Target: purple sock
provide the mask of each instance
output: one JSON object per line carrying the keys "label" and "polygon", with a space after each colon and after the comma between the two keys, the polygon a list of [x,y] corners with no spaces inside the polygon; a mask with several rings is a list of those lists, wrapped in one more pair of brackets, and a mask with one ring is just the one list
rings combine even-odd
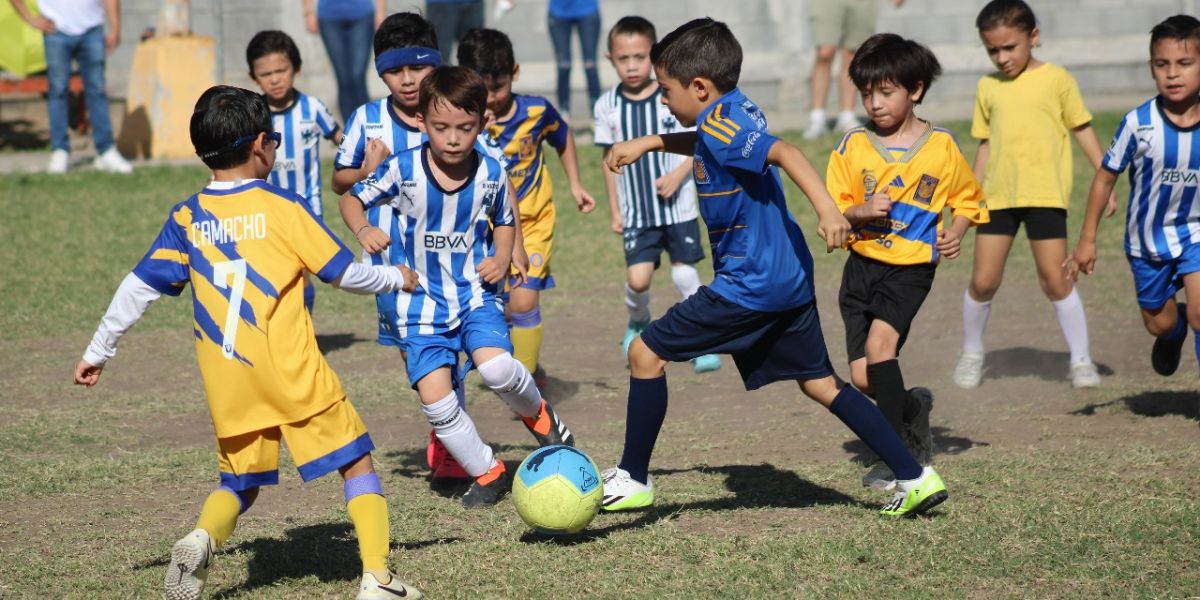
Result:
{"label": "purple sock", "polygon": [[668,390],[665,375],[652,379],[644,379],[630,378],[630,387],[628,401],[624,451],[618,466],[630,473],[632,478],[644,484],[648,482],[648,466],[655,443],[665,417],[668,401]]}
{"label": "purple sock", "polygon": [[923,469],[908,450],[904,443],[884,418],[877,407],[865,396],[850,385],[844,385],[828,409],[844,423],[885,462],[898,480],[912,480],[920,477]]}

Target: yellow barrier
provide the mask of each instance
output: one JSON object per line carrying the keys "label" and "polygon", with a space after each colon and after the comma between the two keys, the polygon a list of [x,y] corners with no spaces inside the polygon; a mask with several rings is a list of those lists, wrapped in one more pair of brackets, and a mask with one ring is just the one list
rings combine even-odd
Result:
{"label": "yellow barrier", "polygon": [[167,158],[195,157],[189,134],[189,122],[196,101],[202,92],[215,84],[215,47],[212,37],[194,36],[153,37],[139,44],[134,52],[126,101],[126,112],[117,146],[126,157]]}

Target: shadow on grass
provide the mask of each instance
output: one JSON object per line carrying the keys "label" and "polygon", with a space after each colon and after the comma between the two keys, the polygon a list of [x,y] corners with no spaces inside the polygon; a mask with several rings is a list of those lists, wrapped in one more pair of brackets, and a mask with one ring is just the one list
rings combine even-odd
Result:
{"label": "shadow on grass", "polygon": [[[980,441],[976,441],[966,437],[953,435],[948,427],[931,427],[934,443],[934,454],[953,455],[960,454],[974,447],[987,447],[991,443]],[[876,459],[875,453],[862,441],[857,439],[848,441],[843,444],[844,450],[854,455],[850,460],[863,464],[873,463]]]}
{"label": "shadow on grass", "polygon": [[359,342],[368,341],[364,338],[360,338],[351,333],[338,333],[336,334],[317,334],[316,338],[320,351],[324,354],[328,354],[336,351],[345,349]]}
{"label": "shadow on grass", "polygon": [[[983,380],[1023,377],[1036,377],[1045,381],[1062,382],[1067,378],[1067,369],[1069,362],[1069,353],[1029,347],[1012,347],[986,353]],[[1096,363],[1098,372],[1106,377],[1115,373],[1112,368],[1104,364]]]}
{"label": "shadow on grass", "polygon": [[1071,412],[1072,415],[1083,416],[1090,416],[1096,414],[1097,409],[1123,404],[1134,414],[1147,417],[1180,416],[1200,421],[1200,392],[1172,391],[1152,391],[1128,396],[1108,402],[1091,404]]}
{"label": "shadow on grass", "polygon": [[769,464],[754,465],[729,465],[717,467],[701,466],[689,469],[667,470],[651,470],[653,477],[695,471],[708,474],[715,473],[725,475],[725,487],[735,495],[731,498],[723,498],[680,503],[660,504],[642,510],[637,518],[631,521],[597,527],[595,522],[587,529],[577,534],[568,536],[553,536],[530,532],[520,538],[523,543],[551,543],[563,546],[571,546],[603,539],[616,532],[641,528],[661,521],[668,520],[685,511],[708,511],[762,508],[807,508],[820,505],[846,505],[875,510],[878,506],[867,504],[833,489],[824,487],[803,479],[791,471],[783,470]]}

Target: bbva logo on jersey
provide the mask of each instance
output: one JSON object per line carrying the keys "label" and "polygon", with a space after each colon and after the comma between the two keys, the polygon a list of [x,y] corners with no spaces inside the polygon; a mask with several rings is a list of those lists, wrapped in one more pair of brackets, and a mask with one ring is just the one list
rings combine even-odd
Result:
{"label": "bbva logo on jersey", "polygon": [[465,252],[469,250],[469,245],[466,234],[462,233],[440,234],[442,233],[425,233],[423,237],[424,246],[427,251],[440,252]]}

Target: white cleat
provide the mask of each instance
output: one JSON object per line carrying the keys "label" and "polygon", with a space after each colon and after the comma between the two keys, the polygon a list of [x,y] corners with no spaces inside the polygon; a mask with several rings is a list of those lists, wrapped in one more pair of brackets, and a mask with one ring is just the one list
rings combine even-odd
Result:
{"label": "white cleat", "polygon": [[133,170],[131,165],[118,151],[115,146],[94,158],[93,166],[96,170],[101,171],[123,174],[129,174]]}
{"label": "white cleat", "polygon": [[958,387],[965,388],[974,388],[979,386],[982,378],[984,362],[984,355],[980,354],[964,352],[961,356],[958,364],[954,372],[953,381]]}
{"label": "white cleat", "polygon": [[212,560],[213,551],[209,534],[204,529],[196,529],[175,543],[172,549],[170,561],[165,578],[165,595],[168,600],[199,600],[207,576],[207,572]]}
{"label": "white cleat", "polygon": [[1069,377],[1074,388],[1091,388],[1100,386],[1101,380],[1097,369],[1094,363],[1089,360],[1085,360],[1071,365],[1069,369]]}
{"label": "white cleat", "polygon": [[394,600],[400,598],[407,600],[419,600],[425,597],[422,592],[400,580],[391,573],[387,573],[386,582],[382,582],[371,572],[364,572],[356,600]]}

